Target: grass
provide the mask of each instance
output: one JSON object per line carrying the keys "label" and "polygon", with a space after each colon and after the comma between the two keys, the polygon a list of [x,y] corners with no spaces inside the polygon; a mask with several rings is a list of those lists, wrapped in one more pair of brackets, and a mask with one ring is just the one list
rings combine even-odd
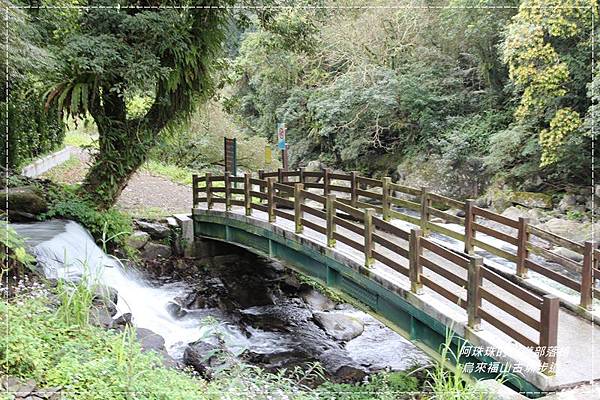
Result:
{"label": "grass", "polygon": [[275,374],[268,373],[258,368],[238,363],[216,375],[214,379],[208,382],[193,376],[189,372],[163,367],[158,355],[152,352],[142,352],[133,327],[122,332],[108,331],[89,325],[86,316],[91,305],[92,293],[84,280],[77,285],[58,287],[59,310],[50,307],[47,300],[30,298],[20,299],[16,302],[0,302],[0,323],[10,316],[9,333],[0,337],[0,356],[3,366],[0,376],[4,374],[23,379],[34,379],[40,388],[60,386],[64,397],[71,399],[109,400],[118,399],[195,399],[206,400],[229,399],[289,399],[308,400],[325,399],[364,400],[373,398],[390,399],[412,398],[410,394],[399,396],[398,392],[415,392],[419,386],[416,379],[400,373],[374,375],[366,382],[358,384],[339,384],[327,383],[315,389],[309,388],[312,383],[323,379],[321,367],[317,364]]}
{"label": "grass", "polygon": [[186,185],[192,185],[192,174],[196,173],[190,169],[181,167],[174,165],[165,164],[155,160],[148,160],[142,168],[149,173],[155,175],[163,177],[168,179],[174,182],[180,183]]}

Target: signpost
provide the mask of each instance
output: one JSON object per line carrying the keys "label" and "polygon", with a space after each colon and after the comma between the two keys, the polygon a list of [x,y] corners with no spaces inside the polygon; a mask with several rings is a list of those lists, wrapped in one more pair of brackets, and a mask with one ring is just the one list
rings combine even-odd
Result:
{"label": "signpost", "polygon": [[231,139],[229,138],[224,138],[224,164],[225,172],[229,172],[233,176],[237,176],[237,142],[236,138]]}
{"label": "signpost", "polygon": [[281,152],[282,166],[284,170],[288,170],[288,162],[287,155],[288,157],[287,151],[288,147],[286,141],[286,135],[287,129],[285,123],[279,123],[277,126],[277,131],[278,147]]}

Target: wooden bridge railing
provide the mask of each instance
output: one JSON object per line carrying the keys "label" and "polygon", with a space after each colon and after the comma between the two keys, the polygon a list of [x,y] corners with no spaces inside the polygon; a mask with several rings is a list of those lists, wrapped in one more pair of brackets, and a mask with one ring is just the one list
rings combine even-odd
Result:
{"label": "wooden bridge railing", "polygon": [[[379,180],[359,176],[355,173],[339,174],[326,170],[318,172],[300,170],[286,171],[280,170],[273,172],[259,171],[257,179],[247,173],[240,177],[206,175],[193,177],[194,206],[205,201],[209,210],[217,203],[223,203],[228,211],[234,205],[244,207],[246,215],[251,215],[254,209],[267,213],[269,222],[282,218],[294,222],[295,232],[301,234],[306,227],[325,236],[327,246],[332,247],[341,242],[364,254],[364,265],[369,267],[378,261],[407,277],[411,284],[411,291],[419,295],[425,286],[465,310],[468,317],[468,326],[474,330],[481,329],[481,320],[485,321],[527,347],[556,348],[559,301],[553,296],[538,297],[483,265],[481,257],[473,255],[473,248],[478,247],[515,263],[518,275],[525,277],[529,268],[582,293],[582,304],[591,305],[591,296],[599,293],[592,283],[600,276],[599,261],[600,253],[591,242],[583,246],[529,225],[525,219],[515,220],[475,206],[472,201],[462,202],[430,192],[425,188],[418,189],[392,183],[386,178]],[[539,250],[528,238],[532,234],[549,241],[560,243],[586,253],[581,271],[590,278],[578,282],[543,267],[529,258],[529,252]],[[426,238],[431,230],[465,242],[465,253],[458,254]],[[517,247],[515,255],[476,238],[477,231]],[[480,224],[478,218],[492,220],[517,232],[513,235]],[[388,222],[392,218],[397,218],[413,223],[419,227],[408,232]],[[452,230],[431,220],[432,215],[465,227],[463,232]],[[548,366],[555,362],[556,351],[545,351],[539,357]],[[445,206],[465,210],[465,217],[458,217],[445,211]],[[537,331],[536,339],[524,331]],[[391,206],[401,207],[415,212],[404,212]],[[350,235],[339,232],[338,228],[355,233]],[[323,190],[323,195],[314,193],[311,189]],[[347,187],[335,181],[348,181]],[[514,306],[521,301],[524,307]],[[343,193],[339,198],[335,193]]]}

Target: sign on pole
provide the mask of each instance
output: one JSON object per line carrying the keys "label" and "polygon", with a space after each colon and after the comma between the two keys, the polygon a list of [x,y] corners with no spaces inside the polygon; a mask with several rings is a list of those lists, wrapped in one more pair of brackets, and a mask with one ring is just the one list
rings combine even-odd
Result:
{"label": "sign on pole", "polygon": [[286,144],[286,131],[287,129],[285,123],[279,123],[277,127],[277,132],[278,146],[279,150],[285,150]]}
{"label": "sign on pole", "polygon": [[271,165],[272,161],[272,150],[270,145],[266,145],[265,148],[265,164],[267,165]]}
{"label": "sign on pole", "polygon": [[237,142],[236,138],[231,139],[229,138],[224,138],[224,163],[225,171],[230,173],[233,176],[237,176]]}

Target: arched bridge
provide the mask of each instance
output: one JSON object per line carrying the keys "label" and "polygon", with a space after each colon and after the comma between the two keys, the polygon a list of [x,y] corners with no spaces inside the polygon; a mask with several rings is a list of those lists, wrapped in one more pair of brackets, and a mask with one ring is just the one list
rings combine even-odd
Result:
{"label": "arched bridge", "polygon": [[[280,260],[302,273],[314,277],[363,303],[371,313],[433,355],[437,354],[449,328],[465,344],[462,360],[467,371],[477,375],[504,375],[507,383],[535,397],[533,392],[553,390],[600,378],[600,354],[592,350],[594,337],[600,338],[600,331],[594,322],[598,315],[593,306],[600,294],[595,282],[600,273],[597,267],[600,253],[593,242],[579,244],[533,226],[525,219],[514,220],[476,206],[473,201],[461,202],[432,192],[424,188],[414,188],[392,183],[390,178],[376,179],[325,170],[313,173],[306,170],[261,172],[256,175],[193,176],[194,236],[223,240]],[[581,254],[583,262],[577,263],[549,250],[548,243],[562,246]],[[555,268],[555,262],[560,262],[563,268]],[[462,210],[451,214],[447,209]]]}

